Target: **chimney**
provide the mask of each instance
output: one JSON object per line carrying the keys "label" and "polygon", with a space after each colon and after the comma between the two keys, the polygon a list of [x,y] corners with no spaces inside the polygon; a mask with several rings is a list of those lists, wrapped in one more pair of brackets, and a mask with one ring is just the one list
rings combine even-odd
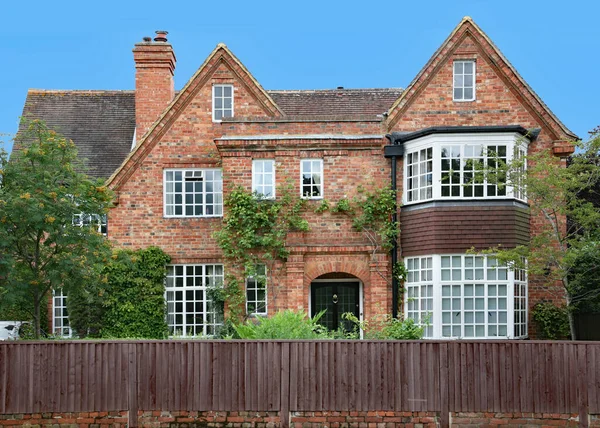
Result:
{"label": "chimney", "polygon": [[167,40],[168,31],[157,31],[153,42],[150,37],[144,37],[142,42],[136,44],[133,50],[136,72],[135,106],[136,114],[136,144],[165,109],[174,97],[174,82],[173,78],[176,60],[171,44]]}

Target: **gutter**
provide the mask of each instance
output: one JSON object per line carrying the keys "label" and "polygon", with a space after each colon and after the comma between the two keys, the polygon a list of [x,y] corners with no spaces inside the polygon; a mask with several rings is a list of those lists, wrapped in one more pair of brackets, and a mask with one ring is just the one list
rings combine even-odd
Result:
{"label": "gutter", "polygon": [[[395,194],[397,190],[397,158],[404,156],[404,147],[400,137],[405,134],[395,132],[384,136],[390,141],[392,145],[388,145],[384,147],[384,154],[386,158],[391,158],[391,187]],[[396,236],[393,241],[392,246],[391,253],[392,267],[391,265],[392,277],[392,316],[395,320],[398,316],[398,279],[394,274],[396,266],[398,263],[398,251],[399,247],[398,242],[398,237]],[[391,222],[397,223],[398,217],[397,196]]]}

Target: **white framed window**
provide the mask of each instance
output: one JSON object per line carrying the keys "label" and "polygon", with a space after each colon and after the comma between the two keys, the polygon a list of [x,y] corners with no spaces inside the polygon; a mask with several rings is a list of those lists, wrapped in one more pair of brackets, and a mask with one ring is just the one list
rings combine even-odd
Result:
{"label": "white framed window", "polygon": [[526,201],[526,195],[520,185],[515,187],[507,185],[503,170],[499,169],[497,174],[490,173],[494,167],[509,164],[513,159],[526,157],[528,141],[518,133],[506,132],[508,133],[454,134],[437,134],[425,136],[405,143],[404,182],[403,204],[410,204],[433,200],[462,199],[504,199],[511,198]]}
{"label": "white framed window", "polygon": [[234,89],[232,84],[221,84],[219,85],[214,85],[212,93],[212,114],[214,122],[220,122],[223,118],[234,117]]}
{"label": "white framed window", "polygon": [[54,335],[66,338],[72,338],[72,330],[70,326],[67,305],[67,297],[62,289],[53,290],[53,313],[52,322]]}
{"label": "white framed window", "polygon": [[263,196],[264,198],[271,199],[275,199],[275,161],[271,159],[255,159],[252,163],[252,191]]}
{"label": "white framed window", "polygon": [[514,276],[514,337],[523,337],[527,335],[527,328],[528,324],[527,315],[528,302],[527,289],[527,272],[523,269],[515,269]]}
{"label": "white framed window", "polygon": [[220,169],[165,169],[164,174],[164,217],[217,217],[223,215],[222,174]]}
{"label": "white framed window", "polygon": [[301,162],[301,197],[308,199],[323,199],[323,159],[303,159]]}
{"label": "white framed window", "polygon": [[506,197],[505,177],[484,178],[485,172],[507,163],[507,145],[498,145],[466,144],[464,145],[442,145],[441,150],[441,197]]}
{"label": "white framed window", "polygon": [[433,266],[432,257],[417,257],[407,259],[406,263],[407,271],[407,277],[405,286],[406,290],[406,317],[412,319],[418,324],[424,327],[424,337],[429,338],[433,337]]}
{"label": "white framed window", "polygon": [[413,201],[431,199],[433,194],[433,149],[429,147],[407,154],[406,158],[407,190],[407,201]]}
{"label": "white framed window", "polygon": [[522,338],[527,336],[527,280],[525,272],[521,270],[512,270],[499,264],[493,256],[462,255],[437,255],[409,258],[405,260],[408,272],[406,284],[406,318],[412,318],[426,326],[425,337],[441,339],[474,339]]}
{"label": "white framed window", "polygon": [[207,295],[210,288],[222,286],[224,277],[223,266],[218,264],[212,265],[168,265],[165,290],[167,307],[167,323],[171,335],[186,337],[203,336],[211,336],[216,334],[223,321],[221,312]]}
{"label": "white framed window", "polygon": [[73,215],[72,224],[77,227],[94,227],[98,232],[105,236],[107,235],[107,215],[89,214],[81,213]]}
{"label": "white framed window", "polygon": [[475,80],[476,73],[475,70],[475,60],[461,60],[453,62],[453,101],[471,101],[475,100],[475,89],[476,91]]}
{"label": "white framed window", "polygon": [[248,315],[261,316],[267,316],[267,270],[265,264],[261,264],[256,266],[255,272],[246,278],[246,310]]}

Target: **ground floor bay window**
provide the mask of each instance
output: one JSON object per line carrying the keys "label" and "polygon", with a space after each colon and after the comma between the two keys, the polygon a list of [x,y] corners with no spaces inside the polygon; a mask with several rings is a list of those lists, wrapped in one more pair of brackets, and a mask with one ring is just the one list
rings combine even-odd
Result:
{"label": "ground floor bay window", "polygon": [[206,336],[215,335],[223,322],[221,312],[211,300],[209,296],[209,289],[223,285],[223,265],[214,264],[201,264],[197,265],[167,265],[166,291],[167,321],[170,335],[183,337]]}
{"label": "ground floor bay window", "polygon": [[493,339],[502,338],[521,338],[527,336],[527,280],[525,272],[521,270],[511,270],[505,266],[498,265],[496,259],[491,256],[466,255],[435,255],[407,258],[405,261],[408,273],[405,285],[405,313],[407,318],[411,318],[425,326],[424,337],[437,339],[454,338],[458,339],[481,338]]}

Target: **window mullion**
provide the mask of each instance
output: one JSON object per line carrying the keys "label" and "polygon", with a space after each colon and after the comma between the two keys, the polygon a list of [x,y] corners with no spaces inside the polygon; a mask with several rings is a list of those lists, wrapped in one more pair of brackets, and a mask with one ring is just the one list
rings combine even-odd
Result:
{"label": "window mullion", "polygon": [[507,336],[510,340],[515,337],[514,330],[514,300],[515,270],[508,270],[507,275],[508,280],[507,289]]}
{"label": "window mullion", "polygon": [[437,255],[432,255],[432,268],[433,266],[432,278],[434,287],[433,288],[433,338],[442,338],[442,297],[441,274],[441,256]]}

